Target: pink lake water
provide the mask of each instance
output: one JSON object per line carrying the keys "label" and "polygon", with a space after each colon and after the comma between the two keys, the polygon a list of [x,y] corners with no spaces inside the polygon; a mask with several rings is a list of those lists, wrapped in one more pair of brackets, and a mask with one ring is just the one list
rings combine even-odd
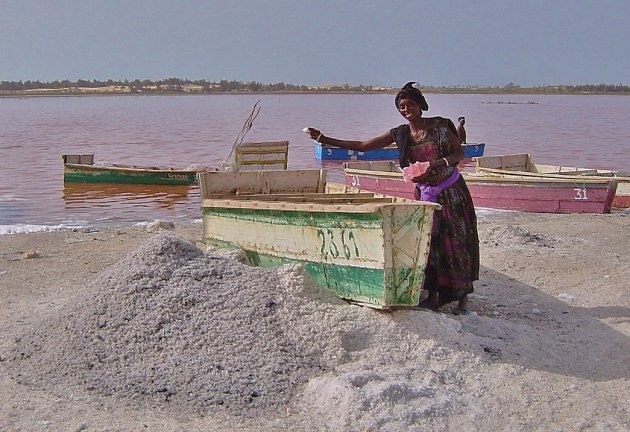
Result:
{"label": "pink lake water", "polygon": [[[331,181],[343,181],[340,162],[322,162],[315,158],[313,143],[301,130],[307,126],[317,127],[327,135],[339,138],[364,139],[384,132],[404,122],[395,109],[393,95],[371,95],[272,94],[267,95],[123,96],[0,98],[0,155],[2,159],[0,182],[0,234],[46,229],[63,226],[120,225],[164,219],[178,222],[200,219],[199,197],[197,188],[100,185],[76,185],[64,188],[61,155],[65,153],[94,153],[96,162],[107,162],[186,167],[193,165],[217,166],[227,158],[237,136],[257,100],[262,108],[244,141],[289,140],[289,168],[326,168]],[[430,109],[426,116],[466,117],[468,142],[485,143],[485,155],[528,152],[535,162],[630,170],[630,96],[459,95],[427,94]]]}

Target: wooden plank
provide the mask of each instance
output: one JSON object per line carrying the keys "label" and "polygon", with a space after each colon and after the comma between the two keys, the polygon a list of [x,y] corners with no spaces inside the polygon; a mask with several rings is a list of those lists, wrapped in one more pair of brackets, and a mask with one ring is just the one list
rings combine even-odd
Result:
{"label": "wooden plank", "polygon": [[236,149],[243,153],[247,153],[266,152],[269,150],[278,151],[286,151],[288,148],[289,142],[285,140],[281,141],[275,141],[253,142],[245,142],[237,144]]}
{"label": "wooden plank", "polygon": [[94,153],[87,153],[85,154],[68,154],[62,155],[62,159],[64,163],[72,164],[87,165],[94,165]]}
{"label": "wooden plank", "polygon": [[357,194],[330,194],[323,193],[319,194],[296,194],[298,195],[282,194],[224,195],[213,195],[206,198],[208,200],[239,200],[251,202],[256,201],[275,201],[292,202],[311,203],[349,204],[372,203],[378,202],[383,203],[389,203],[393,202],[393,198],[389,197],[375,197],[373,193]]}
{"label": "wooden plank", "polygon": [[325,187],[325,178],[326,172],[322,170],[262,170],[258,171],[226,172],[219,171],[199,173],[199,181],[202,198],[207,198],[217,194],[257,193],[262,194],[290,192],[323,192]]}
{"label": "wooden plank", "polygon": [[493,156],[486,156],[473,158],[478,168],[485,168],[507,170],[515,170],[528,171],[528,166],[530,159],[530,155],[525,153],[520,154],[513,154]]}
{"label": "wooden plank", "polygon": [[[363,213],[385,205],[415,205],[418,201],[408,200],[401,202],[388,202],[389,198],[380,198],[373,201],[353,203],[329,203],[307,202],[277,201],[226,199],[219,200],[215,199],[205,199],[201,201],[202,207],[215,208],[215,207],[236,208],[249,208],[290,211],[331,212]],[[437,209],[441,207],[437,204],[429,203],[423,203]]]}
{"label": "wooden plank", "polygon": [[371,198],[375,197],[375,193],[364,191],[365,192],[346,193],[342,192],[338,193],[328,192],[323,193],[317,192],[305,192],[285,193],[283,192],[271,194],[248,193],[248,191],[240,192],[238,190],[236,194],[210,194],[206,195],[206,198],[211,199],[237,199],[260,200],[274,200],[295,199],[308,201],[308,200],[320,198],[324,196],[332,198],[344,198],[348,199],[361,198]]}
{"label": "wooden plank", "polygon": [[362,197],[348,198],[341,196],[336,197],[325,194],[322,194],[318,196],[302,197],[298,196],[278,196],[275,194],[266,194],[264,195],[248,196],[214,197],[206,198],[209,199],[216,199],[251,202],[256,201],[275,202],[290,202],[313,203],[320,203],[353,204],[379,202],[384,203],[388,203],[393,202],[391,198],[383,197]]}
{"label": "wooden plank", "polygon": [[288,141],[270,141],[268,142],[246,142],[238,144],[235,148],[235,162],[237,171],[243,170],[264,169],[286,169],[288,164]]}

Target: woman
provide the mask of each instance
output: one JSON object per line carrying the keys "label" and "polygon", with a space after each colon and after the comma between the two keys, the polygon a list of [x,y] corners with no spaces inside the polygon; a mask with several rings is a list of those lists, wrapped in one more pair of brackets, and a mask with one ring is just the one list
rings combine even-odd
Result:
{"label": "woman", "polygon": [[428,110],[428,105],[422,93],[409,82],[399,91],[395,99],[397,110],[408,122],[377,137],[363,141],[340,140],[325,136],[318,129],[308,128],[311,138],[323,144],[351,150],[363,151],[386,147],[394,141],[399,148],[400,166],[404,168],[416,162],[429,162],[429,167],[425,173],[412,179],[416,185],[415,194],[418,200],[438,202],[443,210],[435,212],[430,250],[425,275],[424,287],[429,293],[427,299],[419,304],[435,310],[447,303],[458,301],[456,313],[467,313],[467,295],[473,292],[473,281],[479,280],[479,245],[476,216],[471,196],[464,180],[456,166],[465,157],[454,125],[451,120],[440,117],[424,118],[421,113]]}

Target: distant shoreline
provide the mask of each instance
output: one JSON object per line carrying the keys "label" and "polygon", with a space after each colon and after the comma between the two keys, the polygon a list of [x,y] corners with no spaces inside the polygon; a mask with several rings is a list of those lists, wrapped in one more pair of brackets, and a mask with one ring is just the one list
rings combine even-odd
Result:
{"label": "distant shoreline", "polygon": [[[114,96],[196,96],[219,95],[307,95],[343,94],[352,95],[372,95],[376,94],[395,95],[396,91],[304,91],[271,91],[263,92],[243,91],[221,92],[180,92],[174,91],[158,92],[136,93],[108,91],[96,92],[71,92],[63,91],[46,90],[39,92],[31,91],[27,92],[19,91],[0,91],[0,98],[59,97]],[[525,91],[519,92],[478,89],[474,91],[448,90],[434,89],[425,89],[424,94],[451,94],[474,95],[504,95],[557,96],[565,95],[574,96],[599,96],[603,95],[616,96],[630,96],[630,92],[549,92]]]}
{"label": "distant shoreline", "polygon": [[[265,83],[254,81],[246,82],[231,80],[209,81],[205,79],[195,80],[176,78],[167,78],[159,80],[95,80],[78,79],[74,81],[66,80],[44,81],[0,81],[0,96],[20,97],[35,96],[72,96],[95,95],[158,95],[255,94],[397,94],[399,86],[339,84],[299,85],[281,82],[273,83]],[[519,94],[533,95],[538,94],[615,95],[630,95],[630,85],[620,84],[583,84],[573,85],[561,84],[538,86],[522,86],[511,82],[503,86],[470,86],[457,85],[439,86],[416,84],[424,93],[435,94],[486,94],[490,95]]]}

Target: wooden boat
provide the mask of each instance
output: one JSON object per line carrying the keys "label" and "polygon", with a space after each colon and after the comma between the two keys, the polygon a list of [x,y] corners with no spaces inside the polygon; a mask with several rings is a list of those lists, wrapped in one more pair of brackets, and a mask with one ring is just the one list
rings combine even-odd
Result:
{"label": "wooden boat", "polygon": [[[479,207],[532,212],[563,213],[609,213],[617,185],[616,181],[586,178],[576,179],[558,178],[540,178],[492,175],[476,172],[462,172],[472,197],[475,206]],[[410,199],[414,197],[414,184],[405,182],[399,167],[393,161],[357,161],[343,163],[346,184],[363,189],[385,194],[403,197]]]}
{"label": "wooden boat", "polygon": [[193,169],[152,166],[147,166],[116,164],[106,164],[100,165],[94,164],[94,155],[69,155],[62,155],[64,169],[64,183],[102,183],[125,184],[183,185],[194,185],[197,180],[196,174],[202,169]]}
{"label": "wooden boat", "polygon": [[315,155],[317,159],[324,160],[389,160],[387,159],[397,160],[399,152],[396,145],[392,145],[384,148],[366,151],[364,152],[352,150],[348,150],[325,145],[315,142]]}
{"label": "wooden boat", "polygon": [[[103,183],[126,184],[177,185],[192,185],[197,183],[197,173],[217,169],[205,167],[177,168],[165,166],[149,166],[118,164],[94,164],[94,154],[67,154],[62,156],[64,171],[64,183]],[[288,141],[280,141],[276,142],[253,142],[241,143],[235,147],[234,161],[229,168],[237,171],[244,170],[273,169],[286,169],[288,156]]]}
{"label": "wooden boat", "polygon": [[[352,150],[347,150],[335,147],[325,145],[315,142],[315,155],[317,159],[324,160],[399,160],[399,153],[396,145],[389,146],[381,149],[371,150],[363,152]],[[464,152],[464,157],[468,159],[475,157],[482,156],[485,148],[485,143],[468,143],[462,145]]]}
{"label": "wooden boat", "polygon": [[464,151],[464,159],[470,159],[476,157],[483,156],[485,148],[485,143],[463,143],[462,147]]}
{"label": "wooden boat", "polygon": [[586,178],[597,178],[603,180],[612,180],[618,182],[616,193],[612,205],[613,207],[624,208],[630,207],[630,172],[603,169],[581,168],[569,166],[540,164],[534,163],[530,154],[524,153],[520,154],[513,154],[481,157],[474,159],[477,172],[500,175],[516,175],[526,177],[532,177],[559,178],[579,180]]}
{"label": "wooden boat", "polygon": [[330,289],[342,298],[376,308],[386,309],[395,306],[412,306],[417,305],[429,248],[433,211],[439,209],[438,205],[384,196],[351,188],[342,184],[326,183],[326,170],[281,170],[238,172],[204,172],[199,174],[199,184],[202,201],[203,238],[205,242],[243,249],[251,265],[272,266],[288,263],[302,263],[307,273],[319,284]]}

